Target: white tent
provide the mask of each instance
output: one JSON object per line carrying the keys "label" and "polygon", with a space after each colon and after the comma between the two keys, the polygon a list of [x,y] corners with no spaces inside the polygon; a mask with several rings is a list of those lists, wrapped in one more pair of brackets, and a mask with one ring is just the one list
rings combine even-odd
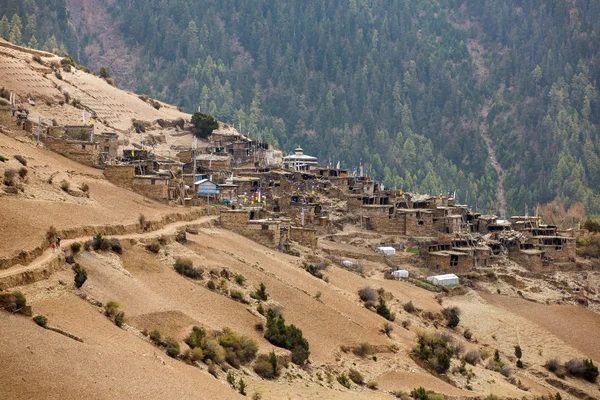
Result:
{"label": "white tent", "polygon": [[458,285],[459,283],[459,278],[454,274],[446,274],[444,275],[432,276],[427,278],[427,282],[428,281],[435,285],[447,286]]}
{"label": "white tent", "polygon": [[392,247],[379,247],[378,246],[377,251],[380,252],[386,256],[395,255],[396,250]]}
{"label": "white tent", "polygon": [[409,276],[409,272],[406,270],[396,270],[391,273],[392,275],[393,276],[398,279],[403,278],[408,278]]}
{"label": "white tent", "polygon": [[353,262],[347,260],[343,260],[345,261],[342,261],[342,265],[343,265],[348,268],[350,268],[354,266]]}

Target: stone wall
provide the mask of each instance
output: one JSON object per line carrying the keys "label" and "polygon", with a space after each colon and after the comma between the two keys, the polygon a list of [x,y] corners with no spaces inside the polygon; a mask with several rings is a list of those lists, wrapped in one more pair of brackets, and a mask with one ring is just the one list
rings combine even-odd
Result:
{"label": "stone wall", "polygon": [[48,148],[66,157],[82,164],[95,167],[98,166],[98,158],[99,154],[97,150],[97,146],[93,143],[77,141],[70,141],[60,138],[56,138],[49,136],[47,136],[41,139]]}
{"label": "stone wall", "polygon": [[14,120],[10,106],[1,106],[0,109],[0,125],[2,125],[8,127],[13,125],[14,124]]}
{"label": "stone wall", "polygon": [[108,181],[119,187],[131,189],[133,186],[133,182],[135,174],[135,167],[131,165],[107,165],[104,170],[104,175]]}
{"label": "stone wall", "polygon": [[310,229],[299,227],[290,227],[290,239],[299,243],[305,246],[310,247],[314,249],[317,246],[318,240],[315,229]]}
{"label": "stone wall", "polygon": [[441,252],[439,253],[428,253],[423,257],[428,268],[437,273],[460,273],[469,271],[473,265],[473,258],[467,254],[454,255],[459,259],[455,261],[456,265],[451,265],[452,255]]}
{"label": "stone wall", "polygon": [[542,272],[549,269],[548,267],[544,267],[543,262],[543,254],[528,254],[519,250],[514,251],[509,251],[509,259],[517,263],[523,267],[531,271],[538,272]]}
{"label": "stone wall", "polygon": [[244,230],[249,220],[249,212],[241,210],[223,210],[220,215],[220,222],[223,227],[229,229],[236,231],[240,230]]}
{"label": "stone wall", "polygon": [[418,218],[417,213],[409,212],[411,213],[405,213],[405,235],[412,236],[430,235],[434,232],[433,225],[433,213],[426,213],[422,212]]}

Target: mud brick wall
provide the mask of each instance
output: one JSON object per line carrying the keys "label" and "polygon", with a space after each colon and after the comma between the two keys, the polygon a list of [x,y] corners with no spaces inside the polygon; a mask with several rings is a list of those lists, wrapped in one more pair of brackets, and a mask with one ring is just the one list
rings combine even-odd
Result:
{"label": "mud brick wall", "polygon": [[509,259],[517,263],[527,269],[531,271],[538,272],[542,272],[545,270],[550,270],[550,267],[543,267],[542,259],[540,255],[531,255],[523,253],[519,250],[509,252]]}
{"label": "mud brick wall", "polygon": [[424,258],[426,264],[429,269],[438,273],[460,273],[469,271],[473,265],[473,258],[465,254],[465,255],[458,256],[458,264],[455,266],[450,266],[451,257],[448,255],[428,254],[424,256]]}
{"label": "mud brick wall", "polygon": [[9,106],[5,107],[0,108],[0,125],[7,126],[11,126],[15,123],[15,119],[12,116],[12,112]]}
{"label": "mud brick wall", "polygon": [[104,175],[108,181],[119,187],[127,188],[131,189],[133,186],[133,182],[135,174],[135,166],[129,166],[107,165],[104,170]]}
{"label": "mud brick wall", "polygon": [[220,215],[220,223],[224,228],[229,229],[236,231],[241,231],[246,229],[246,226],[249,220],[249,214],[247,211],[243,211],[223,210]]}
{"label": "mud brick wall", "polygon": [[424,222],[421,226],[419,223],[419,219],[417,218],[415,213],[405,213],[405,234],[410,236],[417,235],[431,235],[433,232],[433,214],[422,214],[421,220]]}
{"label": "mud brick wall", "polygon": [[290,232],[290,239],[297,242],[301,244],[312,248],[316,248],[318,241],[317,235],[316,234],[316,230],[312,229],[308,229],[299,227],[291,227]]}
{"label": "mud brick wall", "polygon": [[133,191],[146,197],[161,201],[168,200],[168,185],[152,185],[136,184],[132,184],[132,189]]}
{"label": "mud brick wall", "polygon": [[47,147],[56,152],[68,158],[85,165],[92,166],[97,166],[99,153],[94,149],[94,145],[90,143],[85,144],[85,150],[83,147],[83,143],[78,143],[68,142],[67,140],[55,138],[48,136],[42,140]]}

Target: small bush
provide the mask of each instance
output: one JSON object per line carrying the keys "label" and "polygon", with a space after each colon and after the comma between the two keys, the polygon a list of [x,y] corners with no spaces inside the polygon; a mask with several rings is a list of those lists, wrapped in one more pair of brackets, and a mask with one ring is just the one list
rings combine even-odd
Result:
{"label": "small bush", "polygon": [[460,321],[459,317],[460,313],[460,309],[456,307],[450,307],[442,310],[442,315],[446,318],[447,322],[447,327],[451,328],[455,328],[459,323]]}
{"label": "small bush", "polygon": [[324,277],[323,273],[321,273],[319,269],[312,264],[305,264],[304,269],[309,273],[315,277],[320,279],[324,279]]}
{"label": "small bush", "polygon": [[125,313],[121,311],[115,315],[114,321],[116,326],[121,327],[122,327],[123,324],[125,319]]}
{"label": "small bush", "polygon": [[238,274],[235,276],[235,280],[237,284],[243,287],[245,283],[246,279],[242,274]]}
{"label": "small bush", "polygon": [[104,238],[101,233],[98,233],[97,235],[93,237],[91,245],[95,251],[107,251],[111,248],[111,244],[110,241]]}
{"label": "small bush", "polygon": [[361,301],[366,302],[373,302],[377,300],[377,294],[375,290],[369,287],[361,288],[358,292],[359,298],[360,296]]}
{"label": "small bush", "polygon": [[23,167],[21,167],[18,172],[18,173],[22,180],[23,179],[27,176],[28,171],[27,168]]}
{"label": "small bush", "polygon": [[81,288],[87,279],[87,271],[83,268],[77,263],[75,263],[72,267],[73,272],[75,273],[74,282],[76,288]]}
{"label": "small bush", "polygon": [[0,162],[5,162],[9,160],[8,158],[2,155],[0,155]]}
{"label": "small bush", "polygon": [[469,341],[472,339],[472,332],[468,329],[466,329],[463,334],[463,337]]}
{"label": "small bush", "polygon": [[407,312],[409,313],[413,313],[415,312],[415,308],[411,300],[403,305],[403,309]]}
{"label": "small bush", "polygon": [[73,98],[71,101],[71,105],[76,108],[81,108],[82,104],[81,105],[81,100],[77,98]]}
{"label": "small bush", "polygon": [[167,338],[165,341],[166,352],[169,357],[175,358],[180,354],[180,350],[179,343],[175,340],[172,338]]}
{"label": "small bush", "polygon": [[173,268],[180,274],[184,276],[188,277],[192,279],[202,279],[203,274],[203,270],[199,268],[194,268],[192,260],[188,258],[177,258]]}
{"label": "small bush", "polygon": [[156,329],[155,329],[150,333],[149,337],[151,341],[157,345],[161,345],[162,344],[161,337],[162,339],[160,332]]}
{"label": "small bush", "polygon": [[350,369],[348,373],[348,377],[356,384],[361,386],[364,385],[364,378],[360,372],[354,369]]}
{"label": "small bush", "polygon": [[479,351],[475,350],[470,350],[472,351],[467,352],[464,357],[465,361],[474,366],[481,361],[481,355]]}
{"label": "small bush", "polygon": [[267,301],[269,296],[266,291],[266,286],[261,282],[259,286],[254,293],[251,294],[251,297],[257,300],[263,301]]}
{"label": "small bush", "polygon": [[88,193],[89,191],[89,185],[87,183],[83,183],[80,188],[81,191],[85,193]]}
{"label": "small bush", "polygon": [[353,349],[353,353],[358,356],[363,358],[371,354],[373,354],[373,348],[369,343],[363,342]]}
{"label": "small bush", "polygon": [[14,181],[17,174],[17,172],[13,169],[8,169],[4,171],[4,184],[7,186],[14,186],[15,182],[16,181]]}
{"label": "small bush", "polygon": [[19,161],[23,166],[27,166],[27,161],[23,156],[19,155],[14,155],[15,159]]}
{"label": "small bush", "polygon": [[71,244],[70,248],[73,254],[76,254],[80,252],[82,246],[81,243],[77,242],[75,242]]}
{"label": "small bush", "polygon": [[565,362],[565,368],[567,372],[571,375],[575,377],[582,378],[594,384],[599,374],[598,368],[591,359],[573,359]]}
{"label": "small bush", "polygon": [[345,374],[341,374],[336,377],[336,378],[338,382],[341,385],[349,389],[351,386],[350,382],[348,378]]}
{"label": "small bush", "polygon": [[17,310],[19,310],[23,309],[26,305],[27,301],[25,296],[19,291],[16,291],[12,293],[15,297],[16,299],[16,306]]}
{"label": "small bush", "polygon": [[418,337],[418,343],[413,352],[420,358],[426,361],[437,373],[443,373],[447,371],[450,366],[451,359],[454,354],[454,350],[445,339],[439,336],[431,335],[424,333],[420,333]]}
{"label": "small bush", "polygon": [[122,254],[122,246],[120,242],[117,238],[112,238],[107,241],[109,242],[111,251],[112,251],[118,254]]}
{"label": "small bush", "polygon": [[238,290],[231,290],[230,293],[230,297],[234,300],[243,303],[247,303],[244,293]]}
{"label": "small bush", "polygon": [[110,318],[114,317],[118,312],[120,306],[118,302],[113,301],[109,301],[104,307],[105,311],[105,315]]}
{"label": "small bush", "polygon": [[112,78],[106,78],[105,80],[109,85],[114,86],[114,79]]}
{"label": "small bush", "polygon": [[55,71],[55,77],[60,80],[64,79],[63,78],[61,74],[57,71],[56,73]]}
{"label": "small bush", "polygon": [[110,78],[111,76],[108,71],[105,67],[101,67],[98,73],[98,76],[103,79]]}
{"label": "small bush", "polygon": [[390,321],[394,321],[395,319],[395,314],[393,314],[387,306],[385,300],[380,295],[379,300],[379,301],[376,307],[376,312],[383,317]]}
{"label": "small bush", "polygon": [[382,332],[386,334],[389,337],[391,337],[391,334],[393,330],[393,326],[387,322],[383,324],[383,327]]}
{"label": "small bush", "polygon": [[279,364],[278,359],[274,352],[272,352],[267,355],[260,355],[257,360],[254,366],[254,371],[260,376],[264,379],[274,379],[280,375],[280,368]]}
{"label": "small bush", "polygon": [[267,322],[264,337],[272,344],[279,347],[285,348],[292,351],[292,362],[298,365],[304,365],[310,354],[308,341],[304,338],[301,330],[293,325],[286,326],[284,318],[281,315],[277,316],[272,308],[267,311]]}
{"label": "small bush", "polygon": [[547,370],[551,372],[555,372],[559,370],[561,366],[561,364],[559,360],[555,359],[548,359],[544,365],[544,366]]}
{"label": "small bush", "polygon": [[42,315],[37,315],[33,317],[34,322],[38,325],[42,327],[46,327],[48,322],[46,317]]}
{"label": "small bush", "polygon": [[32,60],[40,64],[44,64],[40,56],[38,55],[33,55],[32,58]]}
{"label": "small bush", "polygon": [[246,384],[243,379],[244,378],[240,378],[240,379],[238,383],[238,390],[241,395],[245,396],[247,395],[246,390]]}
{"label": "small bush", "polygon": [[60,187],[63,191],[68,193],[70,187],[70,183],[68,181],[64,180],[61,183]]}
{"label": "small bush", "polygon": [[216,289],[216,285],[214,281],[212,279],[207,282],[207,288],[210,290],[214,290]]}
{"label": "small bush", "polygon": [[158,240],[154,239],[151,243],[146,245],[146,249],[153,253],[157,253],[160,251],[161,247],[161,246]]}

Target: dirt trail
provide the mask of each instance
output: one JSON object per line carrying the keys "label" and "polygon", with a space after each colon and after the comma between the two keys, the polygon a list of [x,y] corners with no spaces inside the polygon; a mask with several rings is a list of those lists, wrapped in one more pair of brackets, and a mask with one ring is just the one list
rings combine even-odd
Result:
{"label": "dirt trail", "polygon": [[[180,221],[169,224],[160,229],[149,232],[110,236],[112,238],[116,238],[120,240],[129,239],[139,239],[150,238],[165,234],[173,233],[180,228],[186,226],[200,224],[216,220],[219,216],[206,216],[190,221]],[[20,265],[16,267],[0,271],[0,279],[10,276],[34,270],[38,268],[42,267],[52,260],[58,257],[60,253],[60,249],[54,252],[49,247],[44,253],[27,265],[23,266]],[[89,240],[89,236],[90,235],[61,241],[62,246],[66,247],[75,242]]]}
{"label": "dirt trail", "polygon": [[506,217],[506,209],[507,201],[505,196],[504,187],[505,172],[497,159],[496,152],[491,139],[488,135],[486,121],[490,108],[490,104],[488,101],[482,108],[479,114],[482,118],[482,121],[480,125],[480,132],[486,144],[490,158],[490,162],[497,173],[498,177],[498,183],[496,191],[496,199],[499,213],[501,217]]}

